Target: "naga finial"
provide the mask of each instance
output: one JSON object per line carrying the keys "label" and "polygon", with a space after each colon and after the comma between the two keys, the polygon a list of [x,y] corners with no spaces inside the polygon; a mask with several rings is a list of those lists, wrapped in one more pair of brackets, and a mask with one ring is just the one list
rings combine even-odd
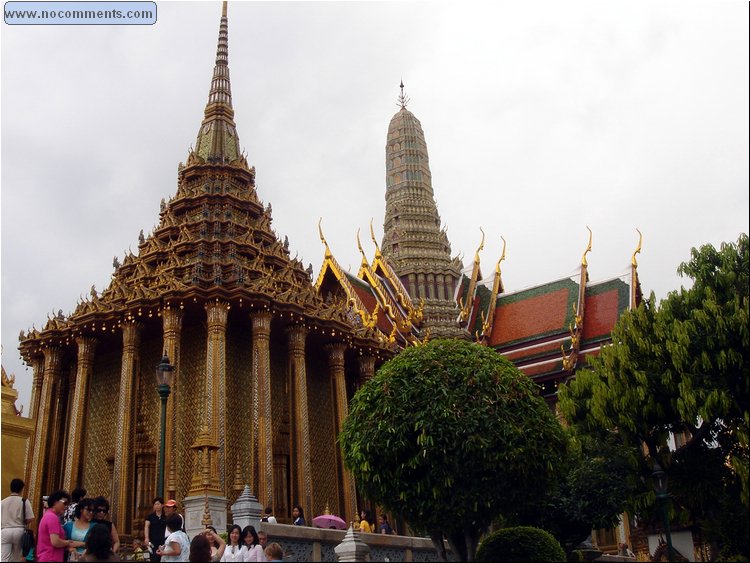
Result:
{"label": "naga finial", "polygon": [[326,251],[326,258],[328,258],[332,256],[330,249],[326,240],[323,233],[321,223],[322,225],[322,217],[321,217],[318,224],[320,239],[323,244],[324,244]]}
{"label": "naga finial", "polygon": [[357,244],[358,249],[362,255],[363,261],[363,263],[367,261],[366,256],[361,244],[360,237],[360,230],[358,227],[356,236]]}
{"label": "naga finial", "polygon": [[380,249],[376,239],[373,227],[373,218],[371,218],[370,224],[370,228],[371,238],[376,248],[376,253],[378,254],[380,253]]}
{"label": "naga finial", "polygon": [[500,275],[500,264],[504,259],[505,261],[506,251],[506,242],[503,236],[500,237],[503,242],[503,246],[501,256],[498,261],[496,267],[496,273]]}
{"label": "naga finial", "polygon": [[638,265],[636,259],[636,254],[640,253],[641,252],[642,244],[642,234],[639,229],[636,228],[637,233],[638,231],[639,237],[639,241],[637,247],[633,253],[632,256],[631,261],[633,268],[637,268]]}
{"label": "naga finial", "polygon": [[581,264],[582,266],[587,267],[588,265],[586,257],[587,253],[591,251],[592,247],[592,233],[591,229],[587,226],[586,227],[589,232],[589,239],[587,247],[583,254]]}
{"label": "naga finial", "polygon": [[479,256],[479,252],[483,250],[484,246],[485,238],[485,234],[482,228],[480,226],[480,231],[482,234],[482,238],[479,246],[475,254],[474,261],[475,264],[479,264],[480,262]]}

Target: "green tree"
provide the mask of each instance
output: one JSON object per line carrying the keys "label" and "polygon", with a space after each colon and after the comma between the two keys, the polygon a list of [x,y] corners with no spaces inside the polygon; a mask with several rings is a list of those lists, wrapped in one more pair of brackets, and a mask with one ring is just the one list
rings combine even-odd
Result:
{"label": "green tree", "polygon": [[605,432],[596,438],[586,435],[572,437],[568,454],[563,461],[556,486],[550,487],[538,505],[524,507],[524,513],[519,513],[517,521],[522,524],[529,524],[546,530],[554,536],[568,555],[590,535],[592,529],[610,528],[618,524],[620,515],[628,508],[628,502],[638,488],[638,482],[634,477],[637,462],[634,458],[632,450],[622,447],[617,433]]}
{"label": "green tree", "polygon": [[[648,300],[621,317],[612,333],[613,344],[602,349],[600,355],[592,361],[592,370],[582,372],[560,392],[560,405],[565,417],[581,432],[596,433],[604,429],[617,431],[625,446],[635,450],[645,446],[647,456],[640,461],[643,477],[648,476],[655,459],[668,471],[674,507],[681,519],[719,521],[718,512],[727,512],[727,504],[740,500],[748,512],[748,438],[750,387],[749,283],[748,236],[743,233],[736,243],[723,243],[719,250],[710,245],[691,250],[691,259],[679,266],[678,273],[692,279],[692,287],[672,292],[657,306],[653,292]],[[654,493],[643,487],[642,494],[633,499],[635,508],[647,512],[654,502]],[[666,447],[670,433],[686,437],[674,451]]]}
{"label": "green tree", "polygon": [[499,514],[514,512],[521,504],[534,501],[551,481],[566,447],[566,434],[539,394],[536,385],[496,352],[473,343],[453,340],[434,340],[422,346],[407,349],[381,367],[375,376],[356,393],[339,439],[346,463],[364,496],[403,517],[411,527],[429,534],[441,557],[445,558],[444,537],[460,560],[473,560],[480,535]]}

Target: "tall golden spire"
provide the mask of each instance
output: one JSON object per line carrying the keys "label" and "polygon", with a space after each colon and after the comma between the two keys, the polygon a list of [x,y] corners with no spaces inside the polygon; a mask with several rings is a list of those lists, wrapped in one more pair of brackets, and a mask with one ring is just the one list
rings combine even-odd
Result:
{"label": "tall golden spire", "polygon": [[241,156],[232,105],[231,90],[228,61],[228,35],[227,2],[223,2],[216,56],[210,90],[202,124],[198,134],[194,154],[209,162],[232,162]]}

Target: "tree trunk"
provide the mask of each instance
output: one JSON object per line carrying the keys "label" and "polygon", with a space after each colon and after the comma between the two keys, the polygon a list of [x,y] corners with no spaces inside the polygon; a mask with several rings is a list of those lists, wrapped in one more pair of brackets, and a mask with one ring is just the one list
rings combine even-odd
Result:
{"label": "tree trunk", "polygon": [[446,562],[448,561],[445,546],[443,535],[441,531],[434,531],[430,533],[430,538],[437,553],[439,561]]}

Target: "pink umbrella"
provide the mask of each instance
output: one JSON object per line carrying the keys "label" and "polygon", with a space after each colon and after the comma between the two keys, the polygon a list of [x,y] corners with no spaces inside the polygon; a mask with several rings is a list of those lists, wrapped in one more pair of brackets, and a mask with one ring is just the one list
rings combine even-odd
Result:
{"label": "pink umbrella", "polygon": [[345,521],[341,518],[335,515],[331,514],[323,514],[313,518],[312,522],[314,527],[325,528],[330,528],[343,530],[347,530],[347,525]]}

